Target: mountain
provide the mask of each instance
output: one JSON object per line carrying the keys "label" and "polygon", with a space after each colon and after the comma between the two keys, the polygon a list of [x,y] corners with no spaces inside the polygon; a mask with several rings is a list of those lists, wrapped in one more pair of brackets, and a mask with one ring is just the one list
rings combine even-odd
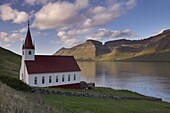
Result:
{"label": "mountain", "polygon": [[85,43],[75,46],[69,49],[65,48],[61,48],[58,52],[57,51],[55,55],[66,55],[73,56],[77,59],[82,60],[87,59],[85,60],[89,59],[88,60],[94,59],[99,56],[110,53],[111,52],[109,48],[107,46],[103,45],[102,44],[101,42],[93,40],[87,40]]}
{"label": "mountain", "polygon": [[150,37],[146,39],[140,40],[128,40],[124,39],[111,41],[105,42],[105,44],[102,44],[101,42],[93,40],[88,40],[85,42],[79,45],[75,46],[71,48],[62,48],[55,53],[54,55],[64,55],[73,56],[78,60],[84,60],[103,61],[170,61],[170,30],[166,30],[161,33],[155,36]]}

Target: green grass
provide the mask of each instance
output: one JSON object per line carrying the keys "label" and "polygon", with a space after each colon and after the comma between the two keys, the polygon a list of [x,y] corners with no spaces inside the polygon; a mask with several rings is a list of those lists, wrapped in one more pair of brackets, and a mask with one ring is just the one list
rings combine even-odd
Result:
{"label": "green grass", "polygon": [[44,101],[41,95],[37,94],[30,93],[26,92],[23,92],[17,91],[4,84],[3,85],[0,81],[0,113],[61,113],[56,110],[56,107],[54,107],[51,105],[47,105]]}
{"label": "green grass", "polygon": [[0,47],[0,77],[1,75],[6,76],[8,76],[13,77],[18,79],[19,77],[19,72],[21,57],[18,55],[11,52]]}
{"label": "green grass", "polygon": [[53,105],[57,107],[62,106],[64,107],[64,113],[170,113],[170,104],[165,102],[152,101],[136,100],[121,100],[104,99],[98,98],[80,97],[64,96],[52,95],[44,95],[44,98],[46,102]]}

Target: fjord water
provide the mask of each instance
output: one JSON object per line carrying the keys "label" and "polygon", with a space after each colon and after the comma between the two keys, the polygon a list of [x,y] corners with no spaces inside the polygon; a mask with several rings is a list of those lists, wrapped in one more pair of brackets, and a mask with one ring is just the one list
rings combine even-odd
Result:
{"label": "fjord water", "polygon": [[81,69],[81,80],[83,80],[89,82],[93,82],[97,85],[95,86],[109,87],[115,89],[124,89],[133,91],[144,95],[156,97],[161,98],[165,101],[170,102],[170,62],[78,62],[79,65]]}

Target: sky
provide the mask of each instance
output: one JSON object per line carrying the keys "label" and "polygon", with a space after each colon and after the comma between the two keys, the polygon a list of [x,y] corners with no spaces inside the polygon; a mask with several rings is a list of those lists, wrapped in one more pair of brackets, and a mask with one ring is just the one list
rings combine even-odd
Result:
{"label": "sky", "polygon": [[32,38],[36,48],[36,54],[46,54],[51,55],[61,48],[64,47],[68,48],[84,42],[89,39],[97,40],[103,42],[103,45],[107,41],[120,39],[139,40],[161,33],[164,30],[170,28],[170,0],[0,0],[0,46],[4,48],[8,49],[18,54],[21,54],[21,49],[25,39],[27,31],[28,19],[30,20],[30,27]]}

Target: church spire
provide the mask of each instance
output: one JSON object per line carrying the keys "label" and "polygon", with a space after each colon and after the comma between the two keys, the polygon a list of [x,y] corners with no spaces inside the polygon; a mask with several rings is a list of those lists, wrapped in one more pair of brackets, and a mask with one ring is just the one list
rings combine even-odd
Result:
{"label": "church spire", "polygon": [[29,19],[28,21],[28,29],[25,41],[23,47],[23,49],[35,49],[33,44],[32,41],[31,35],[29,27],[30,26]]}

